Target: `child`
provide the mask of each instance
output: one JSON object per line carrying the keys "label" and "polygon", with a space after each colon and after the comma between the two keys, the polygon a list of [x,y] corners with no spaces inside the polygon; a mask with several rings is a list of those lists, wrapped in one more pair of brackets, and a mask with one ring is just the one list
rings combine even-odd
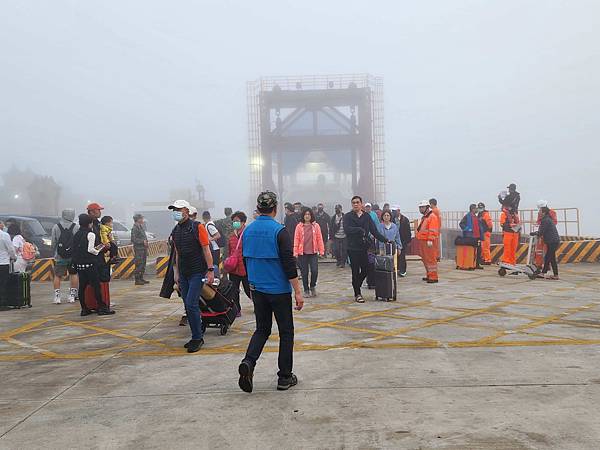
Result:
{"label": "child", "polygon": [[118,254],[118,247],[114,241],[112,233],[113,229],[113,218],[110,216],[105,216],[101,218],[100,231],[100,236],[102,244],[106,245],[110,245],[108,264],[115,264],[119,261]]}

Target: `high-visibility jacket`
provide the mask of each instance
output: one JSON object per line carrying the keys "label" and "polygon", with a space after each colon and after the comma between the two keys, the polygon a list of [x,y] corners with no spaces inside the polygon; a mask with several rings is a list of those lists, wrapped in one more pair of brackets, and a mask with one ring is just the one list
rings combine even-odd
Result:
{"label": "high-visibility jacket", "polygon": [[490,213],[486,210],[484,210],[478,215],[485,224],[487,228],[487,232],[491,232],[493,229],[493,221],[492,221]]}
{"label": "high-visibility jacket", "polygon": [[[558,223],[557,214],[555,210],[551,209],[550,210],[549,214],[554,224],[557,225]],[[541,220],[543,216],[542,211],[538,212],[537,223],[538,227],[541,223]]]}
{"label": "high-visibility jacket", "polygon": [[500,222],[503,232],[514,233],[518,232],[511,229],[520,223],[520,220],[518,214],[514,214],[509,212],[504,208],[501,213]]}
{"label": "high-visibility jacket", "polygon": [[439,237],[440,231],[440,223],[438,217],[430,210],[421,218],[417,227],[416,235],[416,239],[426,241],[433,241]]}
{"label": "high-visibility jacket", "polygon": [[441,230],[442,221],[442,217],[440,209],[436,206],[435,206],[431,208],[431,210],[438,220],[439,229]]}

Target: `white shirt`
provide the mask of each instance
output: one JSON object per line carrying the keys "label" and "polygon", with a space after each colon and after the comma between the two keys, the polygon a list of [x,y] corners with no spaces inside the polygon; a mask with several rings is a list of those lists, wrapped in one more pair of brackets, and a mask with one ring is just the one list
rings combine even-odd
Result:
{"label": "white shirt", "polygon": [[88,244],[88,252],[94,255],[97,255],[101,252],[95,248],[95,243],[96,235],[92,232],[90,231],[87,236]]}
{"label": "white shirt", "polygon": [[[212,222],[207,222],[206,224],[206,228],[210,238],[212,239],[219,232],[214,223]],[[217,242],[213,240],[211,240],[211,249],[215,251],[220,249],[218,248],[220,248]]]}
{"label": "white shirt", "polygon": [[0,265],[9,265],[11,258],[16,260],[16,254],[15,249],[11,240],[9,234],[1,230],[0,231]]}
{"label": "white shirt", "polygon": [[12,241],[12,243],[15,249],[17,256],[21,256],[25,242],[25,239],[20,235],[15,235]]}

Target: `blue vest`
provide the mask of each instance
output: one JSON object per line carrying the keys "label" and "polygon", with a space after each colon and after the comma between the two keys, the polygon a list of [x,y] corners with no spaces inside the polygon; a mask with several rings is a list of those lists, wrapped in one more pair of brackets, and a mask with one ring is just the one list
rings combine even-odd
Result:
{"label": "blue vest", "polygon": [[291,285],[284,271],[280,260],[277,239],[278,234],[284,227],[269,216],[258,216],[255,221],[245,228],[242,239],[243,255],[250,284],[259,292],[270,294],[292,293]]}

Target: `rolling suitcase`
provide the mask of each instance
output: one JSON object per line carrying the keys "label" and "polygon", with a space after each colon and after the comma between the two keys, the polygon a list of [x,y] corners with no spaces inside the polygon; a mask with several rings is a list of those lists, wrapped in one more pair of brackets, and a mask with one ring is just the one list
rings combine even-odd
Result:
{"label": "rolling suitcase", "polygon": [[238,307],[232,299],[234,292],[232,283],[226,279],[222,279],[217,287],[214,285],[210,286],[205,284],[202,289],[199,301],[203,332],[208,328],[219,328],[221,335],[225,335],[230,327],[234,322],[238,312]]}
{"label": "rolling suitcase", "polygon": [[395,245],[393,244],[386,244],[385,249],[387,255],[381,256],[375,256],[375,268],[374,272],[375,280],[375,293],[376,299],[380,299],[386,301],[396,301],[397,297],[397,283],[395,262],[396,264]]}
{"label": "rolling suitcase", "polygon": [[[94,290],[92,286],[88,285],[85,290],[84,294],[86,307],[90,310],[97,311],[98,305]],[[110,297],[109,282],[100,282],[100,288],[102,295],[103,301],[109,309],[110,307]]]}
{"label": "rolling suitcase", "polygon": [[6,287],[6,303],[1,305],[0,306],[3,307],[15,308],[19,309],[26,306],[31,308],[31,289],[30,285],[31,281],[31,275],[27,272],[15,272],[13,273],[9,273],[9,276]]}
{"label": "rolling suitcase", "polygon": [[458,236],[455,241],[456,253],[456,269],[461,270],[475,270],[477,263],[477,252],[478,242],[476,238],[462,237]]}

